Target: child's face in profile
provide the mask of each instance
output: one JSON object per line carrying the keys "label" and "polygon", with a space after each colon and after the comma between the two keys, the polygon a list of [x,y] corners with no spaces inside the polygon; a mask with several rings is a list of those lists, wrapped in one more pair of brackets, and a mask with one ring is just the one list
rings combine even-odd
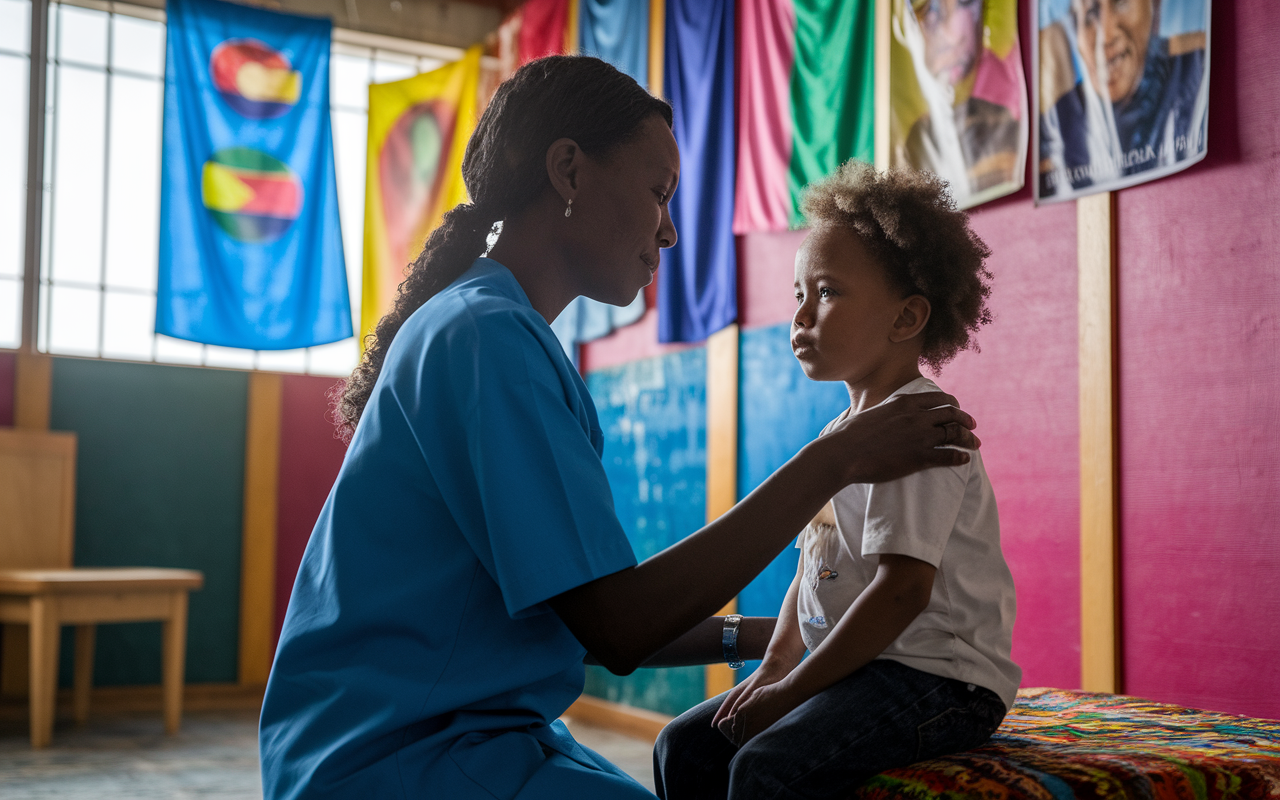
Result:
{"label": "child's face in profile", "polygon": [[899,319],[904,302],[857,235],[846,228],[824,224],[812,230],[797,253],[794,286],[798,306],[791,325],[791,346],[807,377],[819,381],[843,381],[855,388],[889,372],[898,373],[908,362],[913,368],[917,360],[895,340],[895,321]]}

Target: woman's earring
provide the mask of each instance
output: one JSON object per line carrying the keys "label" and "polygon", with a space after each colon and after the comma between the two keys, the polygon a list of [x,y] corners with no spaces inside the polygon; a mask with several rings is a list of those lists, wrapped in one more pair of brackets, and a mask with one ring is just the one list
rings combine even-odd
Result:
{"label": "woman's earring", "polygon": [[572,206],[573,200],[569,199],[564,215],[567,218],[571,216],[572,210]]}

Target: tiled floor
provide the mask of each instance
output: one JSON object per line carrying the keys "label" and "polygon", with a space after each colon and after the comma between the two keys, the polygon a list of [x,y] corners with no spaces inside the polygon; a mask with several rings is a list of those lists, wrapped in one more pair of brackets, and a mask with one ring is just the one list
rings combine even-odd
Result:
{"label": "tiled floor", "polygon": [[[251,712],[190,712],[185,715],[182,732],[176,737],[164,736],[159,714],[97,716],[83,727],[61,722],[55,731],[54,746],[37,752],[30,749],[24,724],[0,722],[0,799],[15,800],[54,798],[61,800],[181,800],[189,798],[215,798],[219,800],[257,800],[261,797],[256,744],[256,714]],[[576,739],[610,759],[652,789],[650,743],[568,720]]]}

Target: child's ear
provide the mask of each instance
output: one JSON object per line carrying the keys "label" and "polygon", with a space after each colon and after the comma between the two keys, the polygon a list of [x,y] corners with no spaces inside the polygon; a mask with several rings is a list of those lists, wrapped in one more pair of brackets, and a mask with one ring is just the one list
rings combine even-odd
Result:
{"label": "child's ear", "polygon": [[916,294],[905,299],[902,303],[898,316],[894,321],[890,336],[891,341],[897,343],[908,341],[921,333],[928,322],[931,312],[931,306],[928,300],[924,296]]}

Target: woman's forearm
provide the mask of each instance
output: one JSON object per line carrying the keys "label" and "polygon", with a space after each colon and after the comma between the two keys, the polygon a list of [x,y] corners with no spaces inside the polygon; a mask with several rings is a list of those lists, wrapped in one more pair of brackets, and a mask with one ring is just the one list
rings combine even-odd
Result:
{"label": "woman's forearm", "polygon": [[772,475],[744,500],[703,529],[635,566],[571,590],[549,601],[578,639],[602,664],[617,674],[628,674],[659,650],[716,612],[771,562],[805,524],[841,487],[825,461],[826,455],[816,441]]}
{"label": "woman's forearm", "polygon": [[967,430],[974,422],[954,406],[955,399],[939,392],[904,396],[842,422],[828,434],[809,444],[736,506],[698,532],[635,566],[581,585],[548,601],[583,645],[605,666],[617,674],[628,674],[659,650],[716,612],[761,572],[831,497],[848,483],[890,480],[929,466],[963,463],[969,454],[939,446],[950,443],[976,447],[978,441]]}
{"label": "woman's forearm", "polygon": [[[676,667],[724,663],[723,642],[724,616],[715,616],[707,619],[656,653],[639,666],[643,668]],[[742,660],[757,660],[763,658],[774,631],[776,617],[743,617],[738,632],[738,653]],[[585,663],[599,664],[589,653]]]}

